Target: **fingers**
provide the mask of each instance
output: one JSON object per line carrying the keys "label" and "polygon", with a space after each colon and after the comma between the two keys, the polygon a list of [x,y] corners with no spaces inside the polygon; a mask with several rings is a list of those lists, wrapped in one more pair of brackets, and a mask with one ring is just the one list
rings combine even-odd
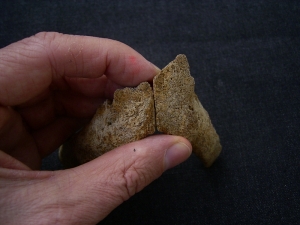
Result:
{"label": "fingers", "polygon": [[65,117],[60,117],[47,126],[31,133],[35,141],[40,157],[43,158],[50,154],[52,152],[60,146],[69,136],[88,122],[88,119],[80,119]]}
{"label": "fingers", "polygon": [[8,168],[19,168],[22,170],[0,168],[0,195],[6,198],[0,198],[0,215],[3,223],[24,224],[44,223],[55,224],[95,224],[104,218],[114,209],[123,202],[157,178],[166,170],[186,160],[191,155],[191,145],[187,140],[181,137],[165,135],[158,135],[125,145],[109,152],[98,158],[81,166],[72,169],[53,172],[49,171],[44,172],[30,171],[23,170],[20,165],[13,162],[6,166]]}
{"label": "fingers", "polygon": [[152,80],[158,70],[138,53],[129,47],[119,42],[113,40],[90,37],[67,35],[56,33],[39,33],[39,34],[10,45],[0,50],[0,104],[5,105],[16,105],[23,103],[40,94],[51,85],[52,88],[61,90],[68,89],[70,85],[64,77],[89,78],[98,78],[105,74],[112,81],[122,86],[135,86],[143,81]]}
{"label": "fingers", "polygon": [[30,170],[30,168],[24,164],[13,157],[0,150],[0,168],[12,169],[17,170]]}
{"label": "fingers", "polygon": [[73,91],[80,93],[85,96],[91,98],[99,98],[99,96],[103,96],[106,99],[113,99],[113,95],[115,90],[118,89],[123,88],[123,86],[112,81],[107,78],[106,75],[96,78],[87,78],[67,77],[65,78],[68,83],[71,87]]}
{"label": "fingers", "polygon": [[[115,208],[130,197],[141,190],[150,183],[157,178],[166,170],[186,160],[191,155],[191,145],[187,140],[181,137],[165,135],[160,135],[147,138],[143,140],[128,144],[111,151],[92,161],[79,167],[73,169],[62,171],[57,178],[60,184],[61,194],[65,196],[68,195],[68,199],[76,199],[77,202],[72,202],[74,213],[79,217],[85,215],[95,223],[101,220]],[[87,221],[82,221],[82,223],[87,224]]]}
{"label": "fingers", "polygon": [[35,142],[23,125],[21,116],[15,112],[12,108],[8,107],[4,107],[0,106],[0,150],[1,150],[33,169],[37,169],[40,167],[40,163],[41,159],[37,148],[36,147]]}

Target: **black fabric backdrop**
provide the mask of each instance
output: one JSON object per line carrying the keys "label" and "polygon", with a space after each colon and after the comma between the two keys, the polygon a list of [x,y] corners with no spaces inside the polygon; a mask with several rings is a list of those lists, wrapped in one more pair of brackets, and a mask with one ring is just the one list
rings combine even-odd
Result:
{"label": "black fabric backdrop", "polygon": [[[300,1],[280,1],[262,0],[248,1],[222,0],[169,1],[165,0],[115,1],[74,1],[0,1],[0,48],[41,31],[56,31],[64,33],[86,35],[116,39],[129,45],[158,66],[163,67],[180,53],[187,55],[196,84],[196,91],[202,103],[209,113],[213,123],[221,139],[223,150],[219,158],[211,168],[205,169],[194,154],[184,163],[167,172],[149,186],[113,211],[101,224],[300,224],[300,154],[299,150],[300,142],[299,128],[300,124],[300,89]],[[56,152],[44,160],[43,169],[53,170],[61,168]]]}

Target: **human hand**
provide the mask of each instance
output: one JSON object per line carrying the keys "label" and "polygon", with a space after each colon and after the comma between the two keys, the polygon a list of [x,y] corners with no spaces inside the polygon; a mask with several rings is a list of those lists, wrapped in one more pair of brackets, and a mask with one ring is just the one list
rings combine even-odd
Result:
{"label": "human hand", "polygon": [[157,135],[119,147],[88,163],[72,169],[57,171],[35,171],[31,170],[40,168],[41,160],[63,143],[65,139],[82,126],[91,118],[100,104],[107,98],[112,98],[115,90],[127,86],[135,86],[144,81],[151,81],[158,71],[156,67],[132,49],[123,44],[112,40],[89,37],[65,35],[54,33],[41,33],[8,46],[0,50],[0,150],[0,217],[0,221],[6,224],[94,224],[100,221],[119,205],[157,178],[166,170],[180,163],[188,158],[191,153],[191,145],[187,140],[181,137],[165,135]]}

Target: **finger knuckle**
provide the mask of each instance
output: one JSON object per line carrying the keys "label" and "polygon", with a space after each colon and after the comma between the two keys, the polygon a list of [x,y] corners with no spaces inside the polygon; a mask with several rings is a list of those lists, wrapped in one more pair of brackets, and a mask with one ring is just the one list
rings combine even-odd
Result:
{"label": "finger knuckle", "polygon": [[142,167],[138,161],[134,161],[128,168],[123,171],[123,186],[126,191],[128,198],[132,196],[141,190],[147,183],[147,174],[143,167]]}

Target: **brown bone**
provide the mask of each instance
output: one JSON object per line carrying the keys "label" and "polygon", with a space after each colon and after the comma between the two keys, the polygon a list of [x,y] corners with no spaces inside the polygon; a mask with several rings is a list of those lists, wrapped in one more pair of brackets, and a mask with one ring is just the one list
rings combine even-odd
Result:
{"label": "brown bone", "polygon": [[139,140],[148,136],[155,132],[155,122],[157,130],[163,133],[182,136],[186,138],[192,143],[193,151],[201,160],[206,167],[210,167],[221,152],[221,147],[219,138],[211,122],[208,114],[201,104],[194,90],[195,83],[193,78],[190,74],[188,61],[185,55],[178,55],[175,60],[171,62],[156,75],[153,81],[153,92],[148,82],[144,82],[135,88],[124,88],[115,92],[113,102],[106,101],[97,111],[90,123],[79,132],[69,139],[60,149],[60,159],[66,167],[73,167],[91,160],[117,147],[127,143]]}

